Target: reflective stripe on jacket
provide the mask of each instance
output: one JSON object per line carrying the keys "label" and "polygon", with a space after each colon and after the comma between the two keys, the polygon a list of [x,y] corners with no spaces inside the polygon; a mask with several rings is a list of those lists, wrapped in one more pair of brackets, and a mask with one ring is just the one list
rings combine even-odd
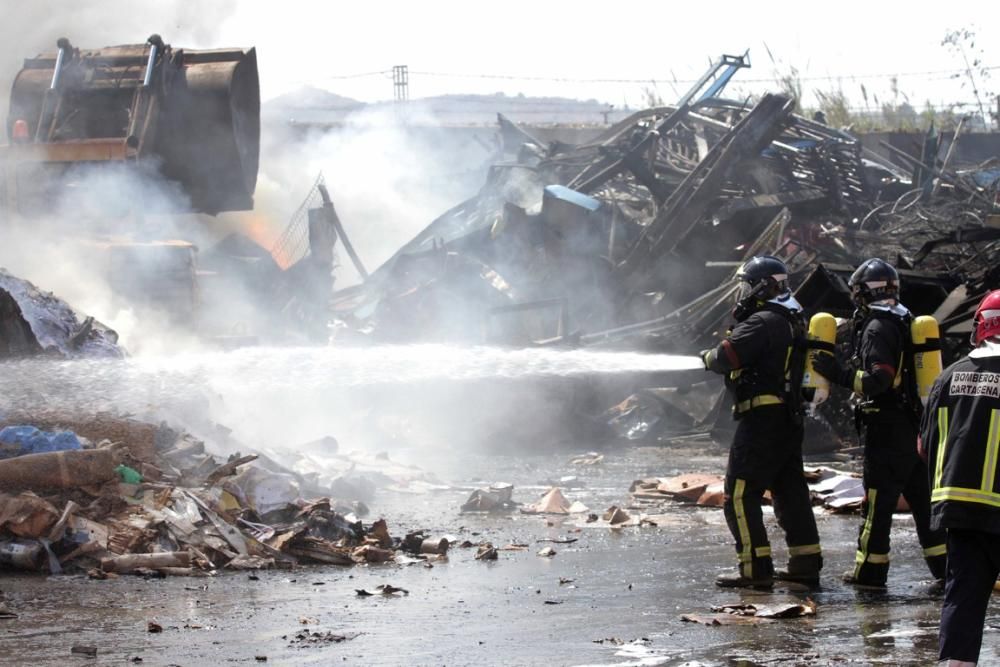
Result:
{"label": "reflective stripe on jacket", "polygon": [[974,358],[964,357],[944,371],[932,389],[921,425],[921,437],[927,456],[932,494],[932,527],[971,529],[1000,534],[1000,357]]}

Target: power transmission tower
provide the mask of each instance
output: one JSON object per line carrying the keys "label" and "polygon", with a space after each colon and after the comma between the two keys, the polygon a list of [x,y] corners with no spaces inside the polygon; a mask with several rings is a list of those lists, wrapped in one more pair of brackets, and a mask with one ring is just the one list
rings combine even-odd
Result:
{"label": "power transmission tower", "polygon": [[408,85],[409,81],[408,74],[408,65],[397,65],[392,68],[393,75],[394,99],[396,103],[405,103],[409,97],[409,92]]}

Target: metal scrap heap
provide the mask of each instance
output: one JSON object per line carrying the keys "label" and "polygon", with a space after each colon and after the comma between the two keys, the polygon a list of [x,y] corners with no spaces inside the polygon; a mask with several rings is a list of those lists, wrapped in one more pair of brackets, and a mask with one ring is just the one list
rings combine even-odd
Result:
{"label": "metal scrap heap", "polygon": [[947,336],[963,338],[968,304],[986,289],[999,286],[998,261],[1000,172],[993,163],[962,172],[949,167],[951,154],[943,161],[908,156],[903,167],[864,147],[854,135],[793,114],[794,101],[769,93],[752,103],[719,99],[718,93],[744,61],[727,55],[676,105],[637,112],[582,145],[543,141],[500,115],[501,154],[479,194],[444,213],[360,284],[335,293],[334,310],[350,331],[381,340],[442,340],[522,345],[543,344],[612,346],[690,352],[714,339],[726,324],[736,267],[751,254],[775,253],[789,264],[799,299],[807,309],[850,315],[843,271],[869,256],[885,256],[904,270],[904,300],[917,315],[937,313]]}

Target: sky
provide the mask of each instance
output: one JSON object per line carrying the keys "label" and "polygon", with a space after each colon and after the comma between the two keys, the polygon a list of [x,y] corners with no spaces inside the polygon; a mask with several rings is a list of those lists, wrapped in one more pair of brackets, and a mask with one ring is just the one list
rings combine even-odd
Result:
{"label": "sky", "polygon": [[[1000,94],[1000,10],[985,10],[991,3],[957,6],[959,10],[924,10],[914,3],[845,1],[830,3],[716,1],[711,4],[620,0],[616,2],[511,0],[502,3],[441,1],[324,2],[316,0],[74,0],[0,0],[5,20],[0,26],[0,90],[6,91],[24,56],[52,49],[56,39],[64,35],[79,47],[139,42],[155,31],[176,47],[257,46],[263,100],[309,85],[368,102],[393,98],[391,67],[406,64],[410,71],[410,97],[466,93],[592,98],[618,106],[642,106],[648,89],[668,102],[676,100],[719,54],[749,51],[752,69],[738,73],[731,96],[775,88],[775,77],[796,67],[805,87],[804,106],[815,106],[815,90],[843,89],[857,108],[865,105],[860,86],[865,86],[870,102],[908,99],[917,107],[974,101],[961,56],[940,44],[949,29],[971,29],[977,34],[973,44],[966,42],[967,52],[995,70],[980,85],[983,93]],[[891,92],[891,75],[898,75],[898,96]]]}

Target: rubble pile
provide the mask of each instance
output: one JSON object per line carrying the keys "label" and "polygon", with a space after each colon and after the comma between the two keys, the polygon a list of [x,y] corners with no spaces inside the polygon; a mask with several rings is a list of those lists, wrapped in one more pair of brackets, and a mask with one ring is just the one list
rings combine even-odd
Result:
{"label": "rubble pile", "polygon": [[[58,573],[87,571],[97,579],[131,572],[154,575],[202,575],[220,569],[256,569],[312,563],[347,565],[392,561],[398,549],[428,553],[422,533],[393,539],[384,520],[365,525],[359,517],[366,512],[364,504],[326,497],[304,500],[298,491],[309,486],[291,471],[278,472],[255,465],[259,455],[233,455],[222,461],[206,452],[204,443],[168,427],[102,414],[86,419],[64,420],[54,415],[32,418],[30,427],[19,415],[7,415],[0,427],[0,568]],[[432,553],[443,553],[437,542]]]}

